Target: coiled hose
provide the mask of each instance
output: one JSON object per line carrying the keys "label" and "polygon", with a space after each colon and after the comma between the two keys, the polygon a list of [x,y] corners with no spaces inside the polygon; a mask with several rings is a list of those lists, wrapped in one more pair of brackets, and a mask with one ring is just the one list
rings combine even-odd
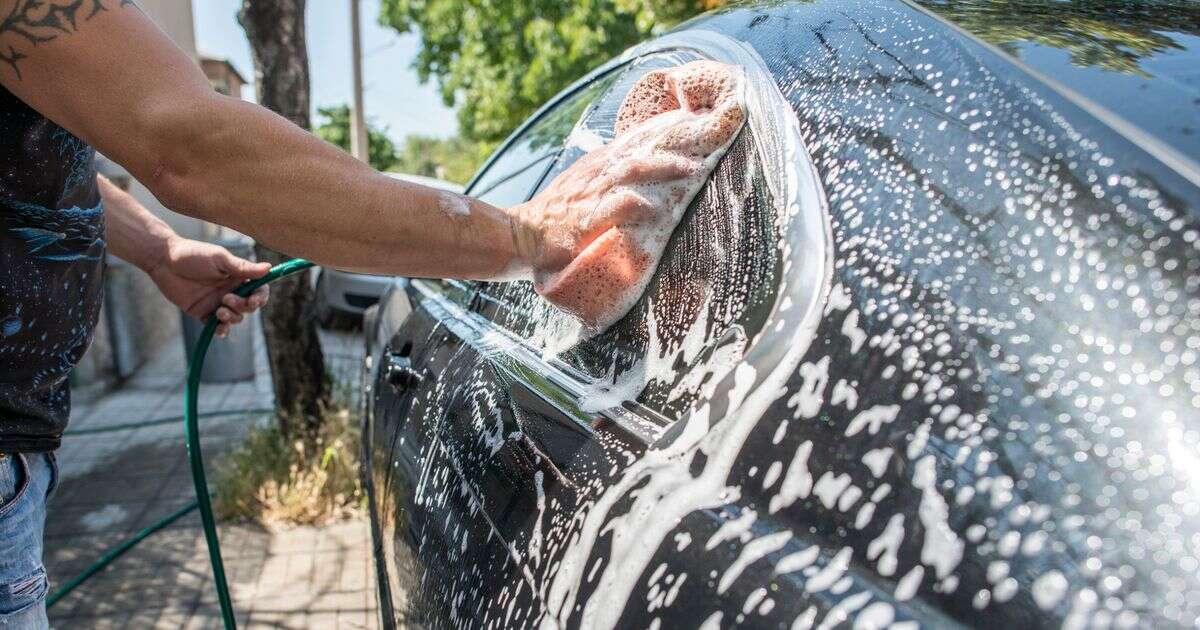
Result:
{"label": "coiled hose", "polygon": [[[196,500],[139,532],[129,539],[116,546],[78,575],[70,580],[48,597],[46,604],[48,609],[64,596],[150,535],[162,529],[195,509],[199,509],[224,625],[227,630],[235,629],[236,625],[229,588],[224,568],[201,451],[198,421],[199,417],[261,412],[265,410],[251,410],[236,412],[212,412],[200,415],[198,408],[200,377],[206,355],[219,323],[214,314],[208,318],[189,360],[185,393],[183,421],[185,426],[187,448],[196,496]],[[247,297],[260,287],[283,277],[312,267],[314,263],[301,259],[293,259],[275,266],[263,277],[243,284],[233,292],[240,297]],[[75,432],[79,434],[128,429],[176,420],[181,417],[171,417]]]}

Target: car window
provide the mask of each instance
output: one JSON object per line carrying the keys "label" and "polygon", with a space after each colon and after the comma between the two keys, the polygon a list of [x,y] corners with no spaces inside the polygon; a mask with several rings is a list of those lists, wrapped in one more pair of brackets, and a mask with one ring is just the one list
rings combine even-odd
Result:
{"label": "car window", "polygon": [[581,89],[544,114],[504,150],[475,181],[470,190],[470,195],[495,206],[506,207],[525,201],[546,172],[563,146],[563,142],[589,104],[611,84],[613,77],[609,75]]}
{"label": "car window", "polygon": [[[762,175],[763,166],[749,132],[743,131],[684,215],[645,294],[622,320],[600,335],[582,341],[579,324],[544,301],[528,282],[480,283],[475,308],[545,355],[554,355],[598,385],[580,405],[587,411],[610,407],[641,392],[638,402],[669,419],[674,419],[739,360],[771,310],[778,285],[779,263],[774,205]],[[582,156],[589,145],[612,139],[617,111],[630,87],[650,70],[678,65],[697,58],[687,53],[666,53],[642,57],[622,69],[576,124],[540,185],[544,188],[556,175]]]}

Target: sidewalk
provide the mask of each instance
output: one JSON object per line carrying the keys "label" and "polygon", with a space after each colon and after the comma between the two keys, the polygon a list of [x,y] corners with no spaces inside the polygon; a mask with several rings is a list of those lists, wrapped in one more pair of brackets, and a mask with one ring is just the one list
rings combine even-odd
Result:
{"label": "sidewalk", "polygon": [[[92,401],[77,402],[58,458],[61,482],[50,504],[46,535],[45,562],[51,577],[51,591],[100,557],[107,549],[194,499],[181,421],[109,433],[70,435],[74,431],[181,414],[185,365],[181,341],[173,340],[121,388]],[[368,523],[355,521],[320,528],[306,527],[275,533],[253,525],[220,526],[222,548],[240,627],[300,627],[377,628],[375,595]],[[54,627],[124,628],[216,628],[222,625],[198,514],[192,513],[142,543],[49,609]],[[240,383],[203,385],[200,397],[200,412],[271,407],[272,396],[261,337],[257,338],[257,378]],[[266,416],[229,416],[201,419],[202,448],[210,475],[223,454],[242,439],[253,422],[266,422]],[[325,351],[338,362],[336,373],[354,373],[343,367],[361,355],[361,340],[358,334],[322,334]]]}

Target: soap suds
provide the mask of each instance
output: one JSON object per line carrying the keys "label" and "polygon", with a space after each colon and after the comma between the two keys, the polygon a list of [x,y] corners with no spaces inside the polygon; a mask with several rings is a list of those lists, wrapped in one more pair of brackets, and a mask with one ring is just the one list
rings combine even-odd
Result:
{"label": "soap suds", "polygon": [[938,490],[934,456],[929,455],[916,462],[913,485],[922,492],[918,513],[919,518],[924,529],[924,538],[920,556],[922,562],[934,568],[938,579],[946,579],[961,560],[964,552],[964,544],[950,526],[948,520],[949,510],[946,502]]}
{"label": "soap suds", "polygon": [[734,582],[750,564],[761,559],[769,554],[780,550],[793,538],[790,531],[785,530],[756,539],[744,545],[738,558],[726,568],[718,584],[717,593],[724,594]]}
{"label": "soap suds", "polygon": [[1038,607],[1043,610],[1049,610],[1057,606],[1067,592],[1068,582],[1061,572],[1057,570],[1052,570],[1036,578],[1032,585],[1032,592],[1033,598]]}

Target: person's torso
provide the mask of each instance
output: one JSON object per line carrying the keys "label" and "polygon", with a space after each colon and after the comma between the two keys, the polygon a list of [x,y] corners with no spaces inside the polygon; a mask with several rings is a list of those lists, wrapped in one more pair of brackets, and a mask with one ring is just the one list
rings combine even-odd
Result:
{"label": "person's torso", "polygon": [[49,450],[56,448],[69,414],[68,375],[90,342],[98,317],[102,295],[105,243],[104,216],[96,181],[95,156],[92,147],[41,115],[0,86],[0,452]]}

